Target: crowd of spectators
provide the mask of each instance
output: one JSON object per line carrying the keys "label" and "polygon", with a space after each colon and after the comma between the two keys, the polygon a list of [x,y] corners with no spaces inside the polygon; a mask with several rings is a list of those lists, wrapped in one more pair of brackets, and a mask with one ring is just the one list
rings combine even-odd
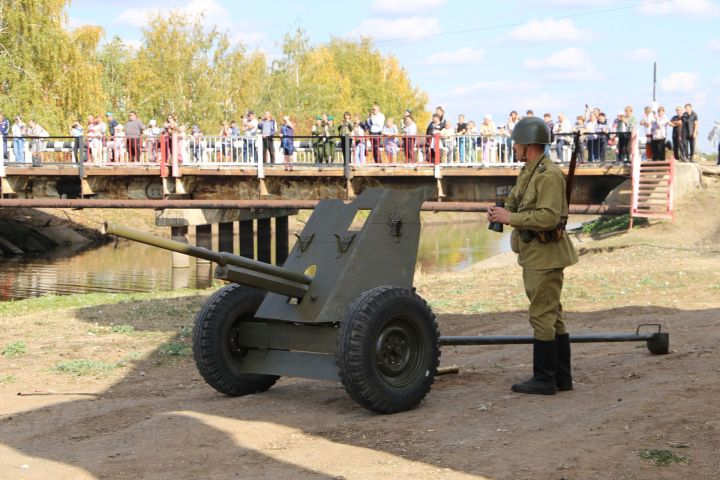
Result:
{"label": "crowd of spectators", "polygon": [[[479,124],[460,113],[455,123],[448,119],[442,106],[436,108],[424,132],[420,130],[410,110],[404,111],[398,123],[383,114],[379,105],[375,104],[364,118],[346,111],[336,126],[333,116],[324,113],[316,117],[307,142],[315,163],[331,163],[341,159],[356,164],[437,161],[444,163],[495,163],[512,161],[511,134],[521,116],[513,110],[504,122],[496,123],[490,114],[485,115]],[[268,110],[258,119],[253,111],[248,111],[240,122],[224,121],[215,137],[203,134],[197,124],[190,126],[181,124],[173,114],[168,115],[161,128],[154,118],[145,125],[133,111],[122,124],[111,111],[101,115],[88,115],[85,123],[77,121],[70,126],[74,158],[98,163],[120,161],[133,163],[158,161],[162,147],[171,155],[177,148],[178,159],[183,163],[208,161],[257,162],[259,154],[265,163],[275,164],[276,145],[281,150],[286,169],[290,171],[297,148],[295,126],[288,116],[283,116],[280,127]],[[547,152],[558,162],[566,162],[577,145],[579,162],[604,162],[610,160],[629,164],[632,132],[636,130],[645,159],[664,160],[669,149],[676,160],[688,162],[694,158],[699,123],[697,114],[689,103],[675,108],[675,116],[669,117],[664,107],[656,104],[645,107],[639,120],[635,117],[632,106],[627,106],[611,119],[600,109],[586,105],[582,114],[575,116],[573,122],[563,113],[544,113],[543,118],[551,134],[552,145]],[[38,155],[42,150],[41,138],[50,136],[33,118],[26,123],[17,115],[12,123],[0,112],[0,131],[4,158],[8,161],[10,141],[15,162],[23,163],[28,146],[35,164],[39,164]],[[717,144],[720,133],[708,137]],[[534,116],[534,112],[528,109],[524,116]],[[214,153],[206,154],[209,144]],[[161,145],[161,138],[169,139]]]}

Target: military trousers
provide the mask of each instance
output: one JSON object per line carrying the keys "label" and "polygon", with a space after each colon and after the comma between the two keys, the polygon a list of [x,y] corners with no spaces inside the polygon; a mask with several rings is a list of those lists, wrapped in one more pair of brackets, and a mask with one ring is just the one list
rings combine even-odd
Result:
{"label": "military trousers", "polygon": [[533,269],[523,268],[523,281],[527,297],[530,301],[529,314],[529,321],[533,329],[535,339],[543,341],[554,340],[556,336],[567,333],[563,317],[562,306],[560,300],[564,277],[564,268],[548,269]]}

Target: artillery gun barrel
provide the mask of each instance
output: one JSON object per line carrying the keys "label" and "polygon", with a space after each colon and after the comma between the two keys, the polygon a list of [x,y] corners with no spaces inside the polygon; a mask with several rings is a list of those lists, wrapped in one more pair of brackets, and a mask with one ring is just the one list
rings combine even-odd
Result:
{"label": "artillery gun barrel", "polygon": [[102,233],[113,235],[160,248],[203,259],[216,263],[220,266],[232,265],[305,285],[309,285],[313,278],[302,273],[251,259],[224,252],[217,252],[200,247],[193,246],[180,242],[152,235],[147,233],[134,230],[107,222],[102,227]]}

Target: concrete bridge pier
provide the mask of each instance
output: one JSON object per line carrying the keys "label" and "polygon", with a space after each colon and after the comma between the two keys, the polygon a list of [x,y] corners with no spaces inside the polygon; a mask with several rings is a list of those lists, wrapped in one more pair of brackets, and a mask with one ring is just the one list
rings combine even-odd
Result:
{"label": "concrete bridge pier", "polygon": [[267,217],[268,218],[257,218],[257,260],[267,263],[271,263],[272,251],[272,235],[271,218]]}
{"label": "concrete bridge pier", "polygon": [[234,253],[234,222],[222,222],[218,224],[218,250],[222,252]]}
{"label": "concrete bridge pier", "polygon": [[[217,223],[218,250],[235,254],[235,234],[239,236],[239,255],[269,263],[283,264],[289,254],[289,215],[297,214],[297,209],[166,209],[158,212],[155,223],[159,226],[170,226],[173,239],[188,244],[188,226],[194,226],[197,246],[212,249],[212,225]],[[196,277],[198,281],[211,278],[212,264],[198,259],[196,263]],[[173,254],[173,271],[189,267],[189,257],[179,254]],[[235,222],[239,223],[239,229],[235,229]]]}
{"label": "concrete bridge pier", "polygon": [[285,216],[275,216],[276,248],[275,247],[276,255],[276,259],[275,263],[278,265],[283,265],[287,259],[289,252],[289,218],[286,214]]}
{"label": "concrete bridge pier", "polygon": [[249,258],[254,258],[255,247],[254,230],[254,223],[252,219],[244,220],[239,221],[239,241],[240,255]]}
{"label": "concrete bridge pier", "polygon": [[[190,260],[188,256],[180,253],[172,252],[171,254],[172,262],[171,277],[172,289],[178,289],[189,288],[189,270]],[[171,226],[171,239],[183,243],[189,243],[188,236],[188,226]]]}
{"label": "concrete bridge pier", "polygon": [[[210,261],[198,258],[196,261],[196,288],[208,288],[212,283],[212,264]],[[205,224],[195,226],[195,236],[196,246],[212,250],[212,225]]]}

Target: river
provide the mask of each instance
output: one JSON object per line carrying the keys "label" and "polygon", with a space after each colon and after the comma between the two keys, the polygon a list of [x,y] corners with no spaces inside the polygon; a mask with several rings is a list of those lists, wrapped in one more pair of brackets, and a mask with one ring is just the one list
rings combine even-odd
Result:
{"label": "river", "polygon": [[[128,241],[119,241],[70,256],[60,248],[46,255],[0,258],[0,301],[16,300],[46,295],[60,295],[93,292],[128,292],[162,290],[178,288],[206,288],[213,283],[209,265],[197,265],[192,258],[189,268],[172,269],[170,252]],[[509,249],[509,228],[500,234],[487,230],[487,223],[481,220],[474,221],[432,224],[422,228],[416,271],[423,274],[461,270],[477,262]],[[575,216],[571,218],[571,226],[579,224],[588,217]],[[295,241],[292,236],[290,246]]]}

